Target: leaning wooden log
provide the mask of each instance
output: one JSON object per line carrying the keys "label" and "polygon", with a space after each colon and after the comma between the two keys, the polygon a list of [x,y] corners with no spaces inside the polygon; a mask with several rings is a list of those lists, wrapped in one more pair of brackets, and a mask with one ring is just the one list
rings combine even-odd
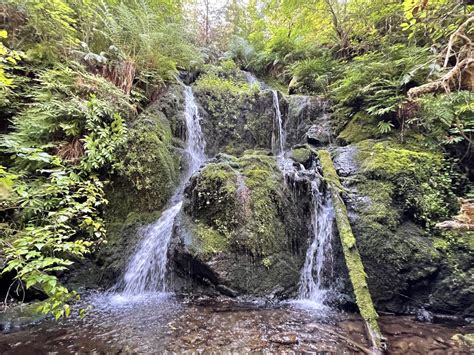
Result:
{"label": "leaning wooden log", "polygon": [[474,231],[474,224],[469,224],[460,222],[455,220],[450,220],[452,221],[446,221],[438,223],[435,226],[436,228],[449,230],[468,231]]}
{"label": "leaning wooden log", "polygon": [[447,73],[439,79],[408,90],[408,97],[411,99],[430,93],[450,92],[462,89],[474,91],[474,44],[470,37],[470,27],[474,22],[474,16],[470,16],[467,20],[460,25],[457,30],[452,33],[449,39],[447,47],[444,56],[443,65],[443,69],[447,69],[451,60],[455,59],[455,63]]}
{"label": "leaning wooden log", "polygon": [[329,152],[321,149],[318,153],[323,175],[330,191],[335,212],[337,226],[349,275],[353,288],[358,308],[361,315],[365,322],[368,336],[374,352],[377,353],[383,351],[382,335],[378,323],[378,315],[375,309],[367,283],[365,270],[358,250],[356,244],[356,240],[353,234],[347,214],[346,206],[340,195],[341,185],[338,174],[335,169]]}

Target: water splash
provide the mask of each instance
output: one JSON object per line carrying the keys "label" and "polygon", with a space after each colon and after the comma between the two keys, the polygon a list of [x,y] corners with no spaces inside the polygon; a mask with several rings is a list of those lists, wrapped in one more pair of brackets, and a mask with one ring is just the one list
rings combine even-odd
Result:
{"label": "water splash", "polygon": [[157,221],[147,226],[141,230],[142,239],[135,253],[130,260],[120,286],[124,286],[122,295],[135,296],[158,291],[167,292],[166,279],[166,270],[168,259],[168,248],[172,233],[175,219],[182,206],[183,194],[185,185],[193,173],[199,169],[206,159],[205,152],[205,143],[200,124],[200,118],[197,105],[191,87],[183,85],[185,97],[185,117],[187,130],[185,151],[188,158],[188,167],[180,185],[171,199],[168,207]]}

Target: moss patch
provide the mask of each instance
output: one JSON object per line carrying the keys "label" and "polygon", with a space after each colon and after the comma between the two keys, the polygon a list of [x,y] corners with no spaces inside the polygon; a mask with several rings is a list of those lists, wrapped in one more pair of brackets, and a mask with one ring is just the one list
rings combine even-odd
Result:
{"label": "moss patch", "polygon": [[205,259],[209,256],[227,251],[229,246],[229,242],[225,235],[210,227],[204,224],[199,223],[193,231],[196,238],[196,243],[193,247],[198,247],[200,252]]}
{"label": "moss patch", "polygon": [[365,225],[370,226],[375,231],[379,230],[382,231],[389,229],[393,230],[398,226],[401,218],[399,209],[393,203],[393,197],[395,193],[395,187],[393,183],[385,181],[368,180],[358,185],[359,193],[366,197],[367,200],[361,206],[359,217],[363,221]]}
{"label": "moss patch", "polygon": [[377,127],[378,122],[377,118],[368,115],[362,112],[358,112],[354,116],[340,133],[337,138],[345,142],[350,143],[357,143],[364,140],[371,138],[378,137],[379,133]]}
{"label": "moss patch", "polygon": [[357,144],[358,150],[358,159],[365,175],[369,179],[389,182],[394,185],[394,198],[399,205],[403,206],[404,212],[411,216],[417,221],[428,226],[433,226],[435,222],[450,215],[455,210],[456,200],[451,188],[451,180],[447,166],[441,153],[418,150],[407,149],[394,142],[388,141],[379,142],[371,140],[366,140]]}

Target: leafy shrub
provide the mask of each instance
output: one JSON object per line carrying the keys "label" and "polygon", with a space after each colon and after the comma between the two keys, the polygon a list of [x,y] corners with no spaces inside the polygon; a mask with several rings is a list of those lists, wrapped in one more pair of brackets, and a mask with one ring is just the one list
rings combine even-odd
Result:
{"label": "leafy shrub", "polygon": [[332,57],[328,54],[315,58],[302,60],[295,63],[290,66],[290,71],[294,79],[303,85],[308,92],[326,92],[329,84],[332,83],[337,76],[339,63],[331,58]]}
{"label": "leafy shrub", "polygon": [[20,35],[25,41],[25,49],[30,57],[52,62],[57,59],[59,55],[79,44],[79,36],[76,27],[75,13],[68,1],[62,0],[50,0],[46,1],[38,0],[6,0],[6,4],[11,6],[10,10],[19,13],[19,16],[29,18],[20,29],[14,29],[20,31]]}
{"label": "leafy shrub", "polygon": [[16,277],[26,289],[35,288],[43,292],[49,297],[42,307],[42,311],[54,314],[57,318],[69,314],[69,307],[66,303],[76,296],[61,285],[56,275],[72,264],[71,258],[81,257],[105,238],[105,230],[101,216],[101,207],[107,203],[98,174],[102,168],[112,168],[117,148],[125,141],[127,131],[122,116],[128,117],[132,108],[123,92],[101,77],[89,74],[80,66],[67,67],[59,66],[40,73],[36,84],[31,88],[30,95],[31,104],[12,119],[13,131],[1,138],[2,151],[10,160],[9,169],[1,172],[1,180],[6,198],[4,202],[6,210],[15,210],[14,219],[6,219],[7,235],[0,241],[2,253],[8,262],[3,272],[15,271]]}
{"label": "leafy shrub", "polygon": [[[16,66],[18,61],[22,58],[23,54],[20,52],[11,50],[5,46],[1,41],[0,44],[0,108],[5,107],[10,101],[10,99],[13,95],[12,87],[14,87],[14,76],[12,73],[12,69]],[[7,32],[4,30],[0,30],[0,40],[3,40],[7,38]]]}
{"label": "leafy shrub", "polygon": [[235,95],[245,94],[249,94],[253,92],[253,87],[247,83],[236,80],[221,78],[215,73],[209,73],[202,76],[196,81],[196,86],[200,89],[212,93],[217,94],[221,92],[225,93],[229,93]]}
{"label": "leafy shrub", "polygon": [[357,57],[351,62],[346,65],[340,79],[335,82],[331,87],[333,97],[338,104],[338,109],[349,108],[354,111],[363,110],[369,114],[388,120],[395,118],[400,104],[405,98],[406,91],[411,87],[423,83],[435,67],[430,66],[432,61],[429,52],[425,48],[407,47],[400,45],[396,45],[379,52],[371,52]]}
{"label": "leafy shrub", "polygon": [[255,50],[253,46],[245,39],[241,37],[237,36],[233,36],[231,40],[229,46],[229,50],[225,54],[225,58],[233,59],[239,63],[244,67],[248,67],[254,58],[255,54]]}
{"label": "leafy shrub", "polygon": [[471,143],[474,132],[474,95],[468,91],[458,91],[458,92],[436,95],[427,95],[418,99],[419,111],[407,122],[431,133],[435,137],[445,144],[454,144],[462,142]]}
{"label": "leafy shrub", "polygon": [[[168,21],[168,16],[176,15],[177,9],[170,3],[166,6],[159,6],[159,9],[155,8],[151,1],[141,1],[136,0],[129,2],[122,2],[112,7],[105,4],[99,7],[98,12],[102,24],[101,35],[96,38],[94,47],[98,51],[110,52],[110,59],[129,60],[135,64],[140,72],[141,78],[151,82],[159,83],[174,79],[177,73],[177,68],[185,69],[201,63],[200,55],[194,48],[190,46],[183,27],[173,22]],[[104,43],[109,44],[104,47]]]}

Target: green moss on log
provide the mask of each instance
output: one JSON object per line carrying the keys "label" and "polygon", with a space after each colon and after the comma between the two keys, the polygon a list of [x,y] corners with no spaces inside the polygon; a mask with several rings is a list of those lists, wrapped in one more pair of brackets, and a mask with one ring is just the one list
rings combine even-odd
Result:
{"label": "green moss on log", "polygon": [[318,153],[324,176],[328,184],[331,194],[335,211],[337,225],[346,263],[356,299],[357,304],[361,315],[366,322],[369,334],[374,347],[381,349],[381,333],[378,324],[378,315],[374,307],[366,279],[367,277],[359,252],[356,245],[356,241],[350,225],[345,204],[340,195],[340,189],[341,185],[329,152],[321,149]]}

